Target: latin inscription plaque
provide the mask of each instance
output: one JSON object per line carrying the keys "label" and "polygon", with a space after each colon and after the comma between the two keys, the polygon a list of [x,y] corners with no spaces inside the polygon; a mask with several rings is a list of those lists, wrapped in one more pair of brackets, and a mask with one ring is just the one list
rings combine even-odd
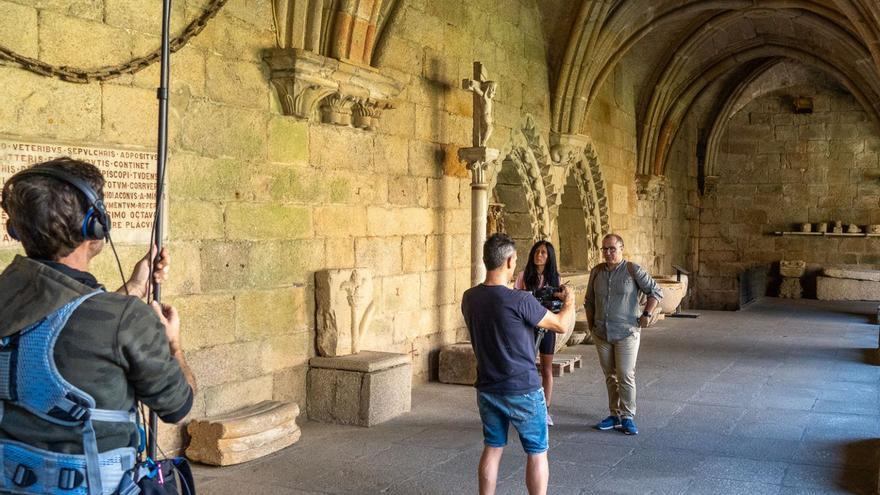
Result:
{"label": "latin inscription plaque", "polygon": [[[0,184],[4,184],[13,174],[31,165],[62,156],[67,156],[94,164],[99,168],[105,177],[104,202],[112,221],[112,234],[114,242],[127,243],[149,243],[155,210],[157,153],[153,151],[40,142],[0,138]],[[2,218],[0,247],[16,246],[17,242],[9,238],[5,228],[7,217],[0,211]]]}

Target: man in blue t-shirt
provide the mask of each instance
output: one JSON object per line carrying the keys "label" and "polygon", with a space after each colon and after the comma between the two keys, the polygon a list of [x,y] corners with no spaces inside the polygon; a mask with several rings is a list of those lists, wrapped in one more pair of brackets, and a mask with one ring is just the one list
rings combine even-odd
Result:
{"label": "man in blue t-shirt", "polygon": [[557,296],[565,302],[558,315],[548,311],[529,292],[512,290],[508,286],[516,267],[517,258],[514,240],[503,234],[494,234],[483,245],[483,258],[487,271],[485,282],[465,291],[462,300],[462,310],[477,361],[477,399],[483,427],[484,447],[479,466],[479,486],[481,495],[495,493],[498,470],[510,423],[516,428],[527,456],[526,483],[529,494],[546,494],[549,475],[547,454],[548,446],[548,428],[546,422],[546,404],[535,362],[536,352],[533,328],[538,327],[562,334],[574,321],[574,292],[565,286]]}

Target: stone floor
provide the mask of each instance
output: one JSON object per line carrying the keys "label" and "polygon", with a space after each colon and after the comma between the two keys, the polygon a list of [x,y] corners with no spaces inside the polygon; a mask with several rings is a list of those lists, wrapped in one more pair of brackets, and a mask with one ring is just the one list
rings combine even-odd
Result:
{"label": "stone floor", "polygon": [[[878,327],[873,322],[874,304],[765,299],[740,312],[701,312],[699,319],[669,319],[644,332],[638,371],[640,436],[628,437],[616,432],[600,432],[589,427],[607,414],[603,381],[593,346],[577,346],[566,351],[583,354],[584,367],[556,380],[550,455],[550,493],[559,494],[725,494],[875,493],[880,452],[880,366],[872,363],[878,343]],[[476,493],[476,467],[481,449],[481,431],[472,388],[432,383],[414,388],[412,413],[372,429],[302,422],[302,439],[292,447],[262,460],[228,468],[196,468],[199,491],[208,495],[345,493],[440,494]],[[524,493],[524,456],[514,434],[501,465],[499,493]]]}

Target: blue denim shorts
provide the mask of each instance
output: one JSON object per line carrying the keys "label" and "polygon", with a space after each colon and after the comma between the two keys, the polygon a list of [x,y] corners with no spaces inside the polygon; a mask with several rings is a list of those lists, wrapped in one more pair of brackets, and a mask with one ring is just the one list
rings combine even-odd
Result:
{"label": "blue denim shorts", "polygon": [[517,431],[524,450],[528,454],[538,454],[548,451],[548,428],[546,419],[547,409],[543,389],[539,389],[531,393],[515,395],[504,395],[481,392],[477,392],[477,400],[483,428],[484,442],[487,447],[504,447],[507,443],[508,426],[512,424]]}

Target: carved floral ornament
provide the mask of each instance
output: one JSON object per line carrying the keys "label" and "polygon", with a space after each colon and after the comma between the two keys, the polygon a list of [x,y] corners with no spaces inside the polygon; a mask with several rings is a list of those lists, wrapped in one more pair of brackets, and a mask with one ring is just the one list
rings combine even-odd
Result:
{"label": "carved floral ornament", "polygon": [[277,93],[285,115],[343,126],[352,126],[367,130],[375,129],[384,110],[393,108],[393,100],[402,90],[404,82],[381,72],[371,65],[374,49],[379,45],[385,24],[396,6],[396,0],[362,0],[358,2],[325,2],[321,0],[273,0],[273,11],[277,36],[277,47],[264,52],[263,59],[270,68],[270,80]]}

